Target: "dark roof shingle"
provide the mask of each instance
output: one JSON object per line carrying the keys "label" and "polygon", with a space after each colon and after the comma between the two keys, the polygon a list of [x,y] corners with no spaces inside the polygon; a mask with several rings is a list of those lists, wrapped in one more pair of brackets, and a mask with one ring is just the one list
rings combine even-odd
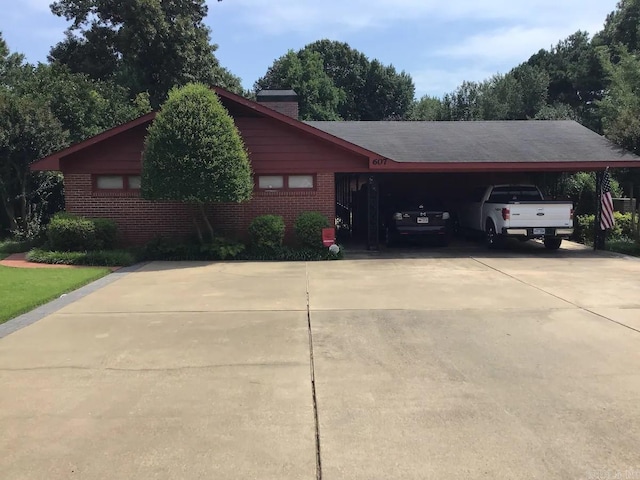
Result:
{"label": "dark roof shingle", "polygon": [[434,163],[457,162],[469,163],[484,162],[548,162],[637,161],[639,157],[617,146],[605,138],[574,121],[482,121],[460,122],[326,122],[312,121],[306,123],[325,132],[399,162],[421,162]]}

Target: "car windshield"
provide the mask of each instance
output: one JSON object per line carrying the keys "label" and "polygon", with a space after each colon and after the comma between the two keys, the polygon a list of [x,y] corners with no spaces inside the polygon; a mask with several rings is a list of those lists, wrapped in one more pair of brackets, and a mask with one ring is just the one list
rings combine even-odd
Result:
{"label": "car windshield", "polygon": [[492,192],[488,200],[489,203],[504,203],[515,202],[538,201],[544,200],[537,188],[532,186],[505,186],[503,187],[495,187]]}

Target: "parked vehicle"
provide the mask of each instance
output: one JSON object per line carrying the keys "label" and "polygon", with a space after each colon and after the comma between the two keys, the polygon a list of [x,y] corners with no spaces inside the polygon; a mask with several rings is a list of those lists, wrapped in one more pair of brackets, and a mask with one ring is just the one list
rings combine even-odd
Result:
{"label": "parked vehicle", "polygon": [[506,238],[513,237],[523,241],[536,238],[542,239],[546,248],[555,250],[560,247],[563,239],[571,236],[574,230],[573,203],[563,201],[546,201],[538,187],[531,185],[496,185],[473,190],[468,199],[457,206],[457,221],[460,228],[483,233],[488,247],[493,248],[501,245]]}
{"label": "parked vehicle", "polygon": [[446,246],[451,238],[451,214],[443,208],[440,202],[427,199],[404,199],[397,200],[390,205],[385,206],[383,210],[383,233],[386,245],[391,246],[404,239],[434,239],[439,245]]}

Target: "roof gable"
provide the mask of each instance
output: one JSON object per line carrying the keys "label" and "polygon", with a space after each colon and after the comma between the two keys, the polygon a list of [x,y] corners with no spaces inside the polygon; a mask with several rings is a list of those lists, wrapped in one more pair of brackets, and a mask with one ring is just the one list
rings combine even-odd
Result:
{"label": "roof gable", "polygon": [[[260,116],[273,119],[281,123],[347,150],[367,158],[380,157],[376,153],[349,142],[298,120],[290,117],[257,103],[218,87],[212,88],[223,101],[232,102],[253,112]],[[33,163],[30,168],[35,171],[60,170],[60,162],[62,158],[97,144],[145,123],[151,123],[155,118],[157,112],[153,112],[118,126],[50,155]]]}

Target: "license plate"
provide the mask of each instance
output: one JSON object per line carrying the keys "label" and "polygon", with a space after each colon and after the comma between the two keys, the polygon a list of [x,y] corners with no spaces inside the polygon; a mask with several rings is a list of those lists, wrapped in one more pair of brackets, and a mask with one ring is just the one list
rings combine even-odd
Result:
{"label": "license plate", "polygon": [[533,234],[536,235],[543,235],[546,233],[546,229],[544,228],[534,228],[533,230]]}
{"label": "license plate", "polygon": [[422,224],[428,224],[429,222],[429,221],[428,217],[418,217],[417,219],[417,223]]}

